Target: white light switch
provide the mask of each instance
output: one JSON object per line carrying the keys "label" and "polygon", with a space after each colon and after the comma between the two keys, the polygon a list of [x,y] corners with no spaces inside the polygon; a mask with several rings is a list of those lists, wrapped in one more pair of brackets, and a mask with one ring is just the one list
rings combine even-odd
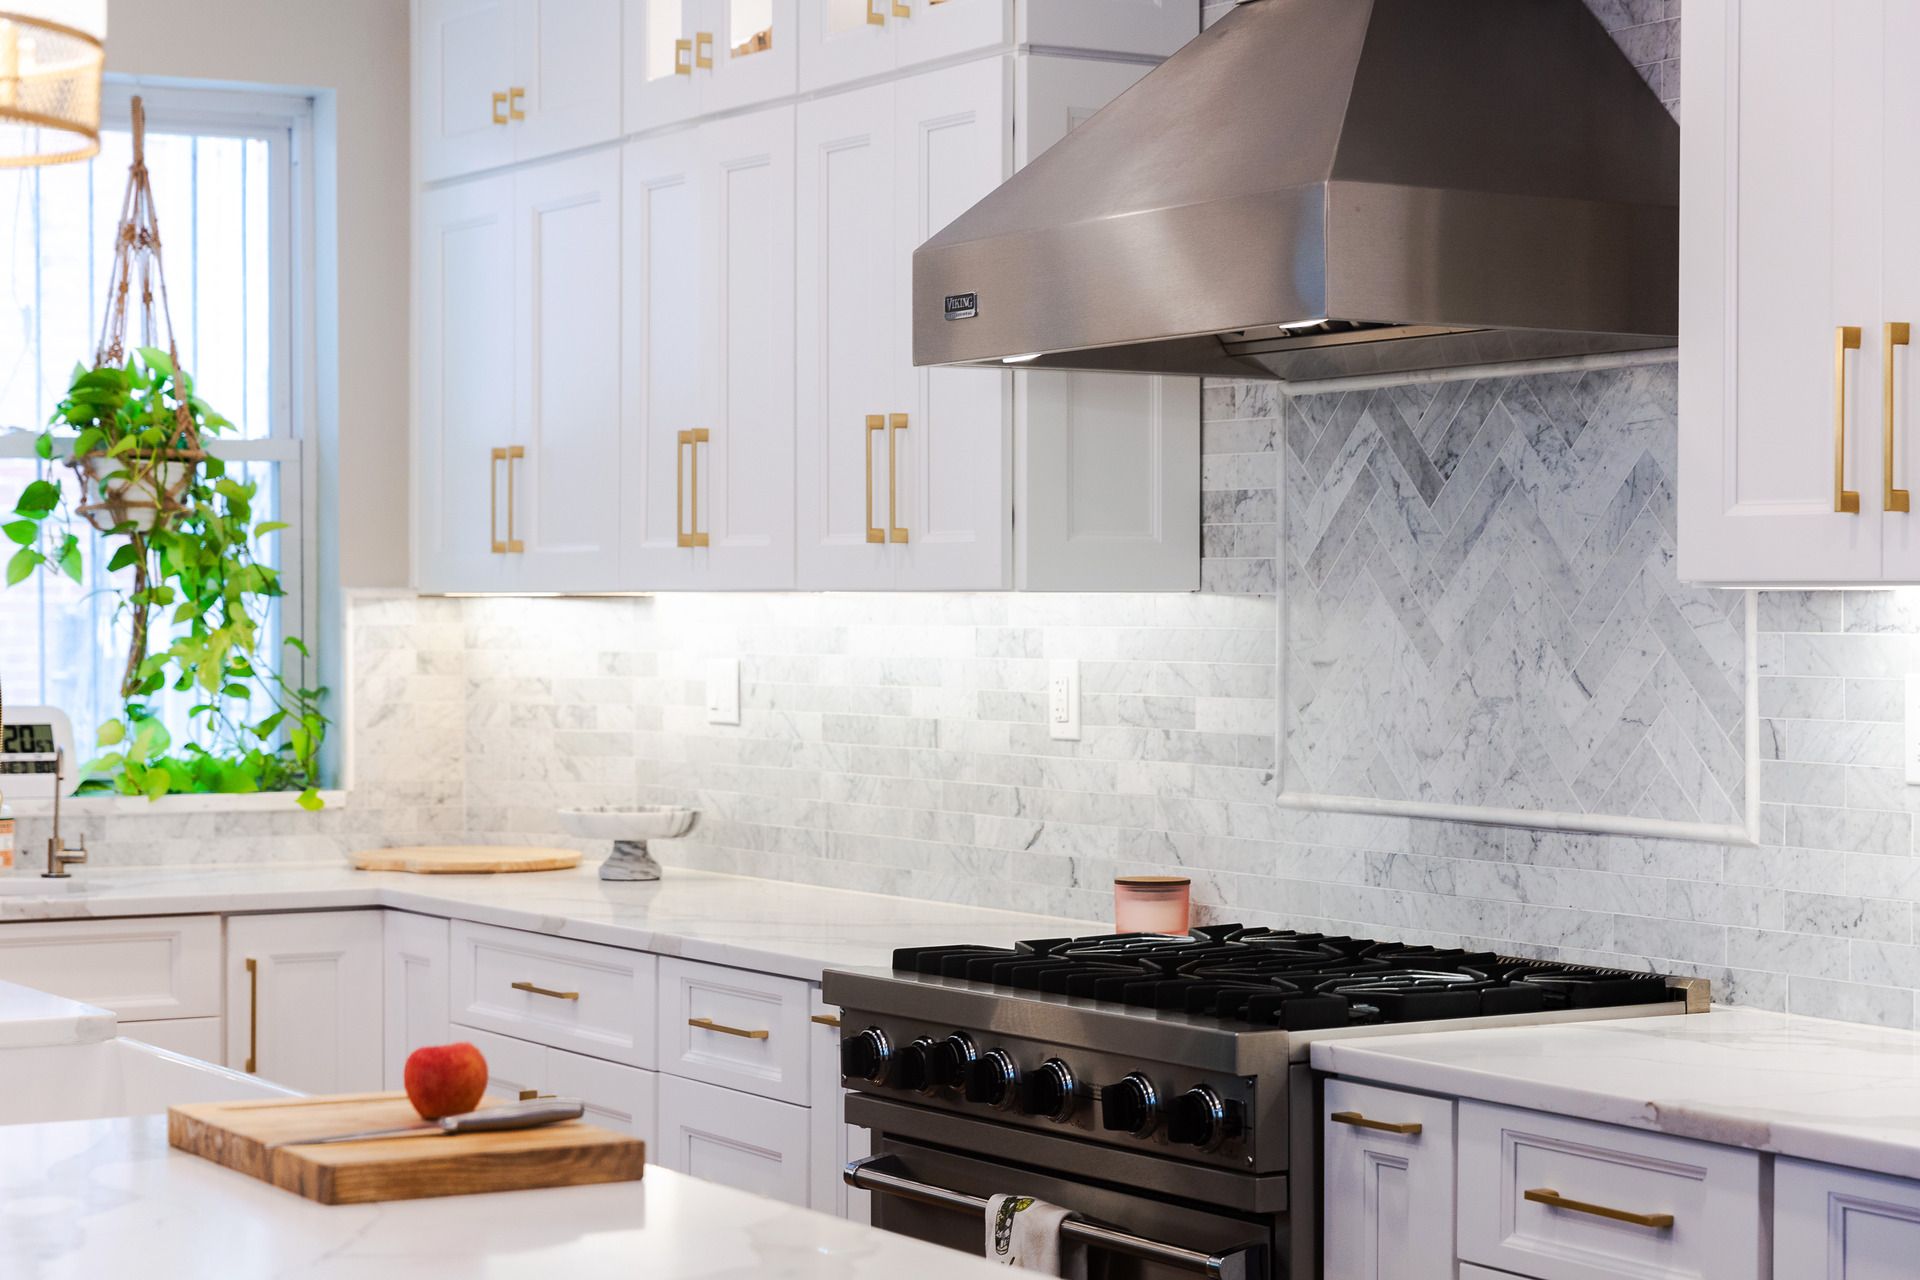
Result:
{"label": "white light switch", "polygon": [[740,721],[740,662],[734,658],[710,659],[707,665],[706,692],[707,721],[712,724],[738,725]]}
{"label": "white light switch", "polygon": [[1910,674],[1905,677],[1905,709],[1903,743],[1905,782],[1910,785],[1920,785],[1920,675]]}
{"label": "white light switch", "polygon": [[1078,741],[1081,737],[1081,697],[1079,664],[1077,659],[1054,660],[1050,665],[1047,705],[1047,716],[1051,739]]}

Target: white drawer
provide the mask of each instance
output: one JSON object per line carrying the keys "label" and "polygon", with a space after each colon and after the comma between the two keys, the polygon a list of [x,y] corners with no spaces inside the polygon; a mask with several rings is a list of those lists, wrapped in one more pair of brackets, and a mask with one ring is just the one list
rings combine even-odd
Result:
{"label": "white drawer", "polygon": [[[1458,1250],[1461,1259],[1545,1280],[1666,1280],[1748,1280],[1761,1273],[1761,1160],[1756,1152],[1546,1114],[1465,1101],[1459,1104]],[[1623,1221],[1594,1211],[1600,1209],[1652,1217],[1652,1222]],[[1670,1226],[1656,1219],[1670,1214]]]}
{"label": "white drawer", "polygon": [[804,981],[727,967],[664,957],[659,963],[659,1030],[660,1066],[663,1071],[800,1105],[808,1104],[810,986]]}
{"label": "white drawer", "polygon": [[1780,1157],[1775,1162],[1774,1202],[1775,1280],[1883,1280],[1914,1275],[1920,1259],[1920,1183],[1892,1177]]}
{"label": "white drawer", "polygon": [[0,925],[0,979],[109,1009],[123,1021],[209,1017],[221,1015],[221,922],[217,915],[27,922]]}
{"label": "white drawer", "polygon": [[656,1145],[657,1073],[479,1030],[464,1033],[486,1058],[489,1070],[489,1095],[504,1102],[537,1096],[576,1097],[586,1105],[586,1122],[643,1139],[650,1160]]}
{"label": "white drawer", "polygon": [[650,954],[456,920],[452,924],[451,1021],[639,1067],[655,1066],[655,1012],[656,958]]}
{"label": "white drawer", "polygon": [[809,1109],[664,1073],[659,1078],[659,1150],[650,1157],[665,1168],[804,1207],[808,1204]]}

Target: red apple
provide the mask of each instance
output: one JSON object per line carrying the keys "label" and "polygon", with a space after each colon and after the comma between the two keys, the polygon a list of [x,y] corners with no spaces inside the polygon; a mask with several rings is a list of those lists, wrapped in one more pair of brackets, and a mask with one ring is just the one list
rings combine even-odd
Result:
{"label": "red apple", "polygon": [[474,1110],[485,1094],[489,1074],[486,1060],[472,1043],[458,1042],[452,1044],[419,1048],[409,1056],[404,1069],[404,1084],[409,1099],[422,1119],[430,1120]]}

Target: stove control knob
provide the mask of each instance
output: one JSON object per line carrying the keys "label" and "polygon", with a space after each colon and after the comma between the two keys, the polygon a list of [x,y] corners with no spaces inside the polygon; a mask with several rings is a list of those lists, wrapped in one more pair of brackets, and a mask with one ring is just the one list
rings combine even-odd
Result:
{"label": "stove control knob", "polygon": [[935,1043],[930,1037],[920,1037],[899,1052],[893,1083],[898,1087],[912,1090],[925,1094],[932,1094],[938,1086],[933,1076],[930,1062]]}
{"label": "stove control knob", "polygon": [[1209,1152],[1240,1133],[1241,1127],[1238,1104],[1225,1102],[1209,1087],[1202,1085],[1189,1090],[1170,1102],[1167,1111],[1167,1138],[1174,1143],[1191,1145]]}
{"label": "stove control knob", "polygon": [[1023,1110],[1030,1115],[1043,1117],[1057,1123],[1068,1121],[1075,1109],[1075,1079],[1068,1065],[1058,1058],[1051,1058],[1024,1079]]}
{"label": "stove control knob", "polygon": [[1103,1089],[1101,1097],[1101,1121],[1103,1129],[1128,1133],[1138,1137],[1145,1137],[1151,1134],[1158,1123],[1160,1100],[1151,1081],[1143,1074],[1133,1072],[1120,1081]]}
{"label": "stove control knob", "polygon": [[1009,1109],[1017,1099],[1019,1076],[1018,1066],[1005,1051],[996,1048],[988,1051],[969,1065],[965,1088],[965,1098],[970,1102],[984,1103],[999,1110]]}
{"label": "stove control knob", "polygon": [[934,1045],[929,1052],[929,1058],[932,1082],[936,1085],[958,1090],[965,1089],[969,1067],[978,1057],[972,1040],[965,1032],[955,1031],[952,1035]]}
{"label": "stove control knob", "polygon": [[891,1044],[884,1031],[877,1027],[868,1028],[843,1040],[841,1046],[841,1068],[843,1076],[878,1083],[886,1081],[894,1056]]}

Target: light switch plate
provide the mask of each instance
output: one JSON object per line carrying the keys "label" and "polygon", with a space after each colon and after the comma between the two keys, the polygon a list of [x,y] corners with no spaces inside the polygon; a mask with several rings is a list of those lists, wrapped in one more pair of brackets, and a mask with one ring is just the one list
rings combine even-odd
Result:
{"label": "light switch plate", "polygon": [[721,658],[708,660],[706,683],[706,709],[708,724],[738,725],[741,719],[740,704],[740,664],[737,658]]}
{"label": "light switch plate", "polygon": [[1905,780],[1908,785],[1920,785],[1920,674],[1910,674],[1905,677],[1905,708],[1903,742]]}
{"label": "light switch plate", "polygon": [[1046,713],[1051,739],[1079,741],[1082,735],[1080,673],[1077,658],[1051,661],[1048,685]]}

